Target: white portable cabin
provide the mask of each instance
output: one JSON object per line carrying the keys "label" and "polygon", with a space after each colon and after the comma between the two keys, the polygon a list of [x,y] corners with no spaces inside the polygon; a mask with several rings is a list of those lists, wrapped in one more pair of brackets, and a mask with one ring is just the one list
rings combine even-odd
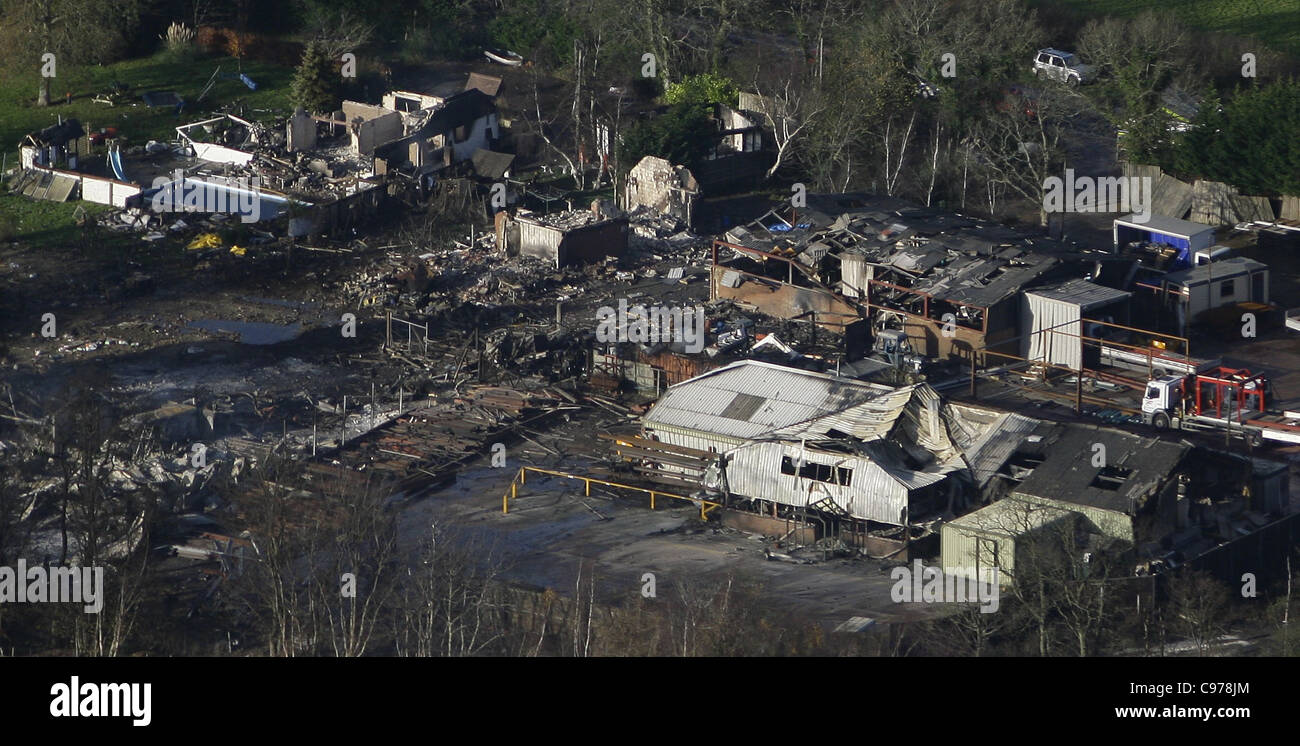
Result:
{"label": "white portable cabin", "polygon": [[1263,263],[1244,257],[1231,257],[1165,275],[1160,281],[1162,285],[1162,296],[1175,305],[1178,315],[1179,328],[1183,328],[1204,311],[1235,303],[1252,302],[1265,304],[1269,303],[1269,267]]}

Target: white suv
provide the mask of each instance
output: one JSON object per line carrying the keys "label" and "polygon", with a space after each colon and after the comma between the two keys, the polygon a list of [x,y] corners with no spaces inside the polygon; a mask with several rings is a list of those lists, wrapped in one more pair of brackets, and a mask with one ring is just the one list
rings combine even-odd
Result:
{"label": "white suv", "polygon": [[1091,66],[1080,63],[1077,57],[1072,53],[1049,48],[1040,50],[1036,54],[1033,69],[1034,75],[1041,78],[1045,77],[1072,85],[1091,82],[1093,78],[1093,70]]}

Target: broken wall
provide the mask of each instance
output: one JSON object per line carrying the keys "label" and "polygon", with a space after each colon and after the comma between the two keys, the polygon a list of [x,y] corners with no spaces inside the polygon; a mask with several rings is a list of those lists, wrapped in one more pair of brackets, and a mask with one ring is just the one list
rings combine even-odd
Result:
{"label": "broken wall", "polygon": [[305,151],[315,148],[317,139],[316,121],[300,107],[289,120],[287,124],[286,145],[289,152]]}
{"label": "broken wall", "polygon": [[[566,230],[525,220],[511,221],[518,229],[518,252],[552,262],[557,268],[579,263],[601,261],[607,256],[623,256],[628,244],[629,227],[627,219],[614,219]],[[511,224],[506,223],[506,235],[513,239]]]}
{"label": "broken wall", "polygon": [[81,190],[82,200],[124,208],[128,198],[140,193],[141,187],[137,185],[106,178],[81,175]]}
{"label": "broken wall", "polygon": [[342,105],[345,120],[348,124],[353,150],[362,155],[373,155],[376,147],[400,138],[404,135],[404,125],[401,113],[382,107],[345,100]]}
{"label": "broken wall", "polygon": [[361,225],[374,219],[383,207],[387,197],[387,190],[380,186],[374,186],[327,203],[314,206],[311,210],[311,233],[338,231]]}
{"label": "broken wall", "polygon": [[692,173],[683,167],[675,167],[665,159],[647,155],[629,173],[624,190],[624,208],[630,211],[642,206],[666,214],[690,224],[698,188]]}
{"label": "broken wall", "polygon": [[438,96],[406,91],[391,91],[382,96],[382,107],[391,111],[416,111],[434,107],[442,104],[446,100]]}

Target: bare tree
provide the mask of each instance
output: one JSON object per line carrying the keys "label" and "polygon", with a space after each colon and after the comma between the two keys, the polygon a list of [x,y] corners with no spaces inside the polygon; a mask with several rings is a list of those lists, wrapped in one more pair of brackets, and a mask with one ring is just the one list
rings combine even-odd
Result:
{"label": "bare tree", "polygon": [[1122,547],[1117,547],[1110,551],[1086,551],[1079,541],[1079,534],[1072,525],[1052,532],[1059,540],[1064,550],[1062,557],[1065,561],[1059,565],[1054,606],[1063,624],[1073,636],[1078,656],[1085,657],[1095,653],[1103,632],[1111,627],[1117,617],[1117,610],[1108,593],[1116,567],[1116,558],[1122,555]]}
{"label": "bare tree", "polygon": [[399,655],[462,657],[489,653],[501,641],[504,627],[502,616],[504,612],[498,575],[505,565],[494,548],[473,540],[442,522],[435,521],[422,543],[417,563],[402,580],[400,626],[397,638]]}
{"label": "bare tree", "polygon": [[810,81],[788,77],[765,94],[763,86],[755,80],[753,86],[761,107],[758,111],[772,135],[776,152],[775,161],[765,174],[765,178],[770,179],[798,149],[801,143],[800,137],[816,123],[817,118],[828,105],[818,89],[809,90]]}
{"label": "bare tree", "polygon": [[1229,593],[1225,586],[1208,573],[1185,571],[1169,577],[1169,611],[1175,630],[1189,639],[1201,654],[1205,653],[1210,643],[1224,632],[1228,605]]}
{"label": "bare tree", "polygon": [[356,15],[354,11],[346,7],[332,10],[320,5],[312,4],[308,24],[313,39],[328,58],[335,62],[339,61],[344,53],[355,53],[374,39],[375,25]]}
{"label": "bare tree", "polygon": [[338,520],[330,524],[324,532],[328,538],[318,561],[320,571],[314,573],[313,582],[317,608],[324,619],[322,635],[326,635],[332,654],[342,657],[358,657],[366,652],[386,616],[390,613],[396,574],[396,527],[393,516],[385,507],[386,488],[368,483],[365,487],[336,497],[342,504]]}
{"label": "bare tree", "polygon": [[[882,142],[881,135],[887,129],[893,134],[893,119],[899,111],[911,111],[910,85],[896,60],[874,43],[872,35],[866,32],[845,32],[837,41],[836,48],[850,50],[826,70],[820,89],[827,92],[825,107],[819,114],[805,141],[804,160],[818,188],[845,191],[856,181],[861,182],[858,173],[860,164],[875,160],[883,150],[876,143]],[[891,122],[882,128],[879,122]]]}
{"label": "bare tree", "polygon": [[1063,177],[1064,156],[1062,142],[1070,123],[1084,109],[1085,103],[1081,96],[1063,86],[1047,85],[1033,97],[1031,107],[1007,106],[1005,111],[993,112],[978,125],[970,140],[970,145],[978,155],[988,183],[1003,186],[1038,207],[1040,225],[1047,226],[1049,212],[1045,197],[1049,186],[1048,177]]}
{"label": "bare tree", "polygon": [[884,127],[879,133],[882,142],[884,191],[889,195],[895,194],[899,178],[902,172],[908,148],[911,142],[917,115],[916,109],[912,109],[909,114],[905,128],[894,115],[886,117]]}
{"label": "bare tree", "polygon": [[313,604],[315,600],[311,585],[309,557],[314,553],[316,537],[308,529],[318,517],[319,506],[314,510],[304,510],[303,502],[281,484],[293,477],[288,464],[276,459],[263,464],[259,470],[260,485],[244,509],[248,517],[253,553],[241,579],[239,597],[242,612],[260,632],[269,656],[290,657],[309,652],[316,646]]}
{"label": "bare tree", "polygon": [[[114,5],[111,13],[106,13],[99,0],[13,0],[4,4],[0,24],[0,43],[6,51],[5,59],[12,71],[39,76],[38,106],[49,106],[51,80],[66,76],[69,66],[91,62],[107,62],[123,51],[129,37],[139,20],[140,4],[137,0],[124,0]],[[46,62],[53,62],[53,76],[47,74]],[[53,56],[52,60],[42,57],[47,53]]]}
{"label": "bare tree", "polygon": [[942,620],[939,626],[941,630],[948,633],[945,637],[956,642],[963,653],[979,658],[988,651],[993,638],[1011,628],[1011,615],[1000,607],[998,611],[988,612],[977,603],[967,603],[955,614]]}
{"label": "bare tree", "polygon": [[552,129],[558,118],[558,114],[548,118],[543,117],[540,101],[540,88],[539,73],[534,69],[532,73],[533,106],[533,116],[529,122],[534,131],[550,149],[563,159],[570,173],[576,180],[580,178],[580,170],[568,153],[557,145],[552,137]]}

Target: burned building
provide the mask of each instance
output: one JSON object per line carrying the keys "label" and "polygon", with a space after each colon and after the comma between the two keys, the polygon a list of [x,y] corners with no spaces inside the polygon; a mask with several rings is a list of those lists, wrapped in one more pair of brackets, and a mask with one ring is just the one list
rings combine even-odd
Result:
{"label": "burned building", "polygon": [[374,155],[378,147],[403,137],[406,130],[406,123],[402,113],[379,106],[351,101],[343,101],[341,107],[353,150],[360,155],[369,156]]}
{"label": "burned building", "polygon": [[1007,228],[885,198],[840,195],[830,198],[809,197],[810,208],[788,218],[771,212],[767,219],[729,231],[723,241],[715,242],[711,297],[750,304],[768,315],[808,320],[838,330],[860,318],[870,318],[873,329],[903,329],[911,341],[911,347],[927,357],[983,361],[983,349],[1015,352],[1020,331],[1020,291],[1060,274],[1060,263],[1047,244]]}
{"label": "burned building", "polygon": [[764,132],[759,115],[717,103],[713,113],[717,129],[716,138],[703,160],[693,165],[693,174],[703,191],[712,194],[758,183],[775,160],[775,155]]}
{"label": "burned building", "polygon": [[69,118],[37,132],[26,135],[19,146],[20,164],[25,169],[33,166],[54,167],[62,166],[70,170],[76,170],[78,166],[78,158],[87,155],[89,147],[89,141],[85,130],[77,119]]}
{"label": "burned building", "polygon": [[421,110],[412,115],[413,122],[408,122],[406,134],[377,146],[374,152],[376,173],[382,174],[405,167],[419,172],[434,171],[471,159],[476,150],[492,150],[502,135],[499,120],[493,99],[475,87],[447,98],[440,106]]}
{"label": "burned building", "polygon": [[[746,359],[669,387],[641,422],[644,448],[663,459],[647,476],[689,481],[723,495],[727,506],[802,521],[836,521],[844,537],[877,548],[899,549],[913,540],[933,535],[929,523],[981,501],[984,490],[1009,454],[1005,438],[1032,429],[1037,421],[1013,414],[944,401],[925,383],[897,388]],[[693,468],[683,454],[693,454],[697,460]]]}
{"label": "burned building", "polygon": [[497,248],[510,256],[523,255],[534,256],[552,263],[557,268],[585,262],[603,261],[606,256],[622,257],[628,246],[629,224],[627,219],[620,217],[602,218],[592,211],[577,210],[545,215],[536,214],[520,209],[514,216],[504,211],[496,214]]}
{"label": "burned building", "polygon": [[115,187],[117,201],[123,200],[133,192],[128,184],[115,183],[109,178],[100,179],[82,172],[90,151],[90,139],[80,121],[71,118],[24,137],[19,147],[20,171],[9,185],[10,191],[35,199],[62,202],[72,199],[84,198],[87,192],[87,179],[92,180],[89,190],[99,201],[113,204]]}
{"label": "burned building", "polygon": [[1295,514],[1286,513],[1286,469],[1267,461],[1254,461],[1191,444],[1145,437],[1098,425],[1041,422],[1032,430],[1013,438],[1013,451],[995,478],[1005,484],[1006,498],[944,525],[941,556],[945,567],[969,575],[995,567],[1001,571],[1004,585],[1013,579],[1017,554],[1049,527],[1055,526],[1060,534],[1049,538],[1057,551],[1073,552],[1072,562],[1106,564],[1118,575],[1148,574],[1190,563],[1216,571],[1226,579],[1239,580],[1241,570],[1262,573],[1275,570],[1284,553],[1264,553],[1264,546],[1285,546],[1294,540]]}
{"label": "burned building", "polygon": [[688,226],[692,224],[695,203],[700,193],[700,187],[691,171],[684,166],[674,165],[664,159],[654,156],[645,156],[631,170],[624,185],[622,205],[623,209],[630,211],[644,208],[673,217]]}

